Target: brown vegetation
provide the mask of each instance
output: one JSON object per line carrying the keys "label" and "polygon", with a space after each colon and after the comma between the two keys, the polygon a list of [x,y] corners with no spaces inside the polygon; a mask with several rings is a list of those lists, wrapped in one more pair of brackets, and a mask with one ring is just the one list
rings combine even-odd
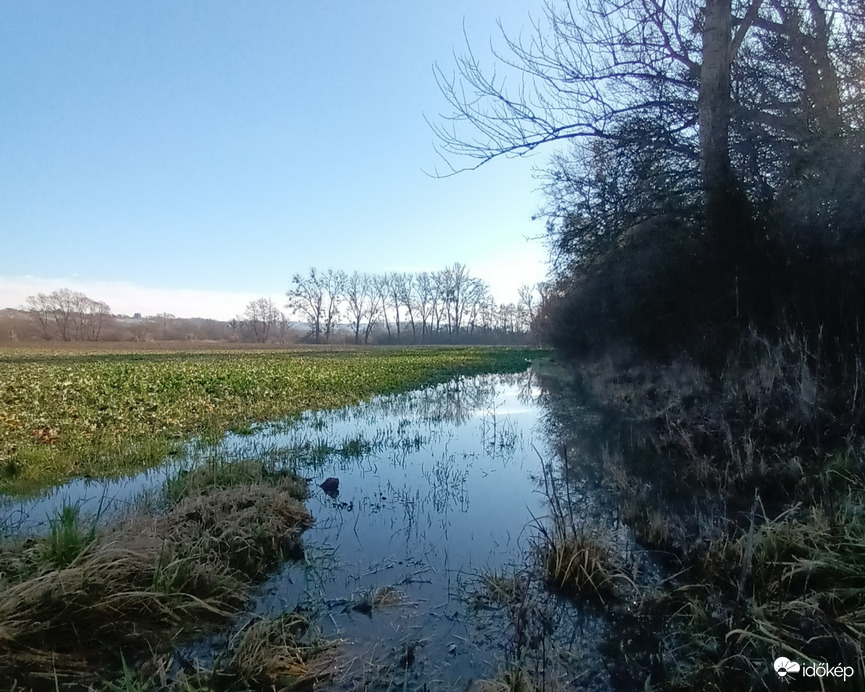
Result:
{"label": "brown vegetation", "polygon": [[91,682],[148,650],[159,653],[173,640],[227,619],[245,602],[246,584],[261,576],[283,556],[292,552],[302,530],[312,522],[298,498],[300,485],[294,477],[251,473],[249,464],[240,464],[235,483],[205,483],[206,473],[192,473],[173,490],[177,499],[162,515],[135,512],[112,528],[100,532],[64,567],[41,559],[40,540],[27,551],[7,549],[6,569],[0,592],[0,679],[8,689],[15,684],[37,690]]}
{"label": "brown vegetation", "polygon": [[[857,358],[831,358],[795,335],[772,341],[751,334],[717,374],[686,361],[652,365],[624,354],[586,364],[584,383],[611,420],[616,419],[624,442],[602,454],[606,477],[616,486],[623,518],[646,548],[663,551],[673,562],[674,575],[661,589],[644,591],[638,616],[615,615],[637,644],[616,653],[626,685],[641,684],[649,673],[667,689],[769,688],[777,678],[769,663],[782,654],[800,662],[823,661],[841,664],[863,676],[865,597],[865,528],[861,509],[865,500],[865,457],[863,451],[862,369]],[[576,564],[593,564],[586,555]]]}

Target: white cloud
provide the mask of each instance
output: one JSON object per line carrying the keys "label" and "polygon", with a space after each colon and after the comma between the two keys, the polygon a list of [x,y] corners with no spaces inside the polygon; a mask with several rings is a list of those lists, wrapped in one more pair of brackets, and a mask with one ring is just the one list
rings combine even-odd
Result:
{"label": "white cloud", "polygon": [[[191,289],[167,289],[138,286],[131,283],[83,279],[79,277],[67,278],[47,278],[32,276],[0,276],[0,307],[21,307],[28,296],[41,292],[46,293],[61,288],[68,288],[82,292],[92,298],[106,302],[116,314],[135,314],[152,315],[160,313],[170,313],[179,317],[202,317],[225,320],[230,319],[242,312],[248,302],[263,296],[250,293],[214,291]],[[270,296],[278,306],[285,301],[284,296]]]}

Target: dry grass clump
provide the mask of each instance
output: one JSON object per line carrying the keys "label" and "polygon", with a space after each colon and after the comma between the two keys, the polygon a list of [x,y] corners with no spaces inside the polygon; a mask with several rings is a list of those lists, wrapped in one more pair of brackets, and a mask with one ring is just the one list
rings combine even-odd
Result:
{"label": "dry grass clump", "polygon": [[230,569],[235,570],[248,579],[260,576],[279,559],[292,551],[300,532],[311,525],[311,519],[300,501],[281,488],[262,484],[255,484],[219,490],[212,493],[191,495],[182,501],[165,517],[161,518],[156,533],[167,537],[171,543],[184,548],[193,547],[193,554],[218,558]]}
{"label": "dry grass clump", "polygon": [[279,485],[256,483],[191,494],[160,516],[132,515],[121,525],[99,535],[63,568],[48,567],[0,591],[0,681],[15,681],[40,689],[53,687],[55,681],[79,683],[95,679],[101,667],[116,665],[121,651],[139,652],[148,648],[158,650],[175,637],[232,615],[245,600],[245,586],[279,559],[312,521],[302,504]]}
{"label": "dry grass clump", "polygon": [[255,621],[245,630],[225,674],[245,686],[257,688],[266,687],[270,689],[291,690],[307,687],[333,674],[333,660],[329,653],[334,645],[324,641],[318,632],[314,631],[308,620],[299,613],[291,612],[275,618],[266,618]]}
{"label": "dry grass clump", "polygon": [[661,641],[670,689],[696,689],[713,690],[771,688],[778,680],[767,663],[783,654],[800,662],[829,662],[852,667],[858,680],[865,678],[865,536],[865,491],[860,487],[834,499],[835,506],[796,504],[775,517],[768,518],[758,496],[749,528],[712,542],[677,581],[678,587],[648,602],[645,613],[667,623],[666,634]]}
{"label": "dry grass clump", "polygon": [[205,463],[190,470],[185,470],[166,481],[164,488],[165,497],[169,502],[176,503],[192,494],[208,494],[216,490],[251,484],[264,484],[276,486],[296,498],[304,500],[307,496],[307,487],[306,482],[290,473],[282,471],[274,470],[257,460],[226,461],[218,457],[210,459]]}
{"label": "dry grass clump", "polygon": [[578,533],[570,533],[547,541],[543,549],[544,557],[544,565],[548,580],[563,593],[576,596],[603,604],[615,594],[616,581],[625,577],[614,565],[610,551],[598,541],[584,534]]}

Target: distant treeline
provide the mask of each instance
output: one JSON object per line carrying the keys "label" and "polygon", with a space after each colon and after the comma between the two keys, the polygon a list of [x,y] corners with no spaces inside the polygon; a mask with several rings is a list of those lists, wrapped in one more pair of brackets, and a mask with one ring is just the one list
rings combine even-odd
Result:
{"label": "distant treeline", "polygon": [[[0,343],[35,342],[82,342],[86,343],[107,342],[190,341],[243,341],[231,327],[229,322],[203,318],[179,318],[167,313],[149,316],[136,315],[132,316],[110,314],[108,306],[103,303],[106,309],[97,316],[83,314],[85,328],[81,328],[81,314],[71,313],[67,314],[60,310],[48,312],[36,312],[22,308],[0,310]],[[98,322],[98,328],[86,328],[93,322]]]}
{"label": "distant treeline", "polygon": [[[341,326],[348,324],[354,343],[368,343],[373,336],[379,341],[417,343],[492,340],[530,333],[544,295],[544,285],[520,287],[518,303],[496,303],[485,280],[472,276],[467,266],[456,263],[439,271],[423,272],[396,272],[381,274],[311,269],[305,274],[294,273],[291,287],[287,293],[289,310],[309,326],[308,338],[316,343],[329,342]],[[248,305],[244,317],[258,336],[266,337],[266,330],[253,328],[274,307],[257,301]]]}
{"label": "distant treeline", "polygon": [[273,343],[474,343],[525,342],[532,339],[545,296],[544,284],[520,287],[518,303],[496,303],[485,281],[472,276],[467,266],[457,263],[442,270],[427,272],[396,272],[377,274],[310,269],[305,274],[295,273],[283,307],[264,297],[249,302],[242,313],[228,321],[197,318],[178,318],[166,312],[154,316],[114,315],[107,303],[66,288],[29,297],[21,309],[0,311],[0,341],[187,341],[211,341]]}

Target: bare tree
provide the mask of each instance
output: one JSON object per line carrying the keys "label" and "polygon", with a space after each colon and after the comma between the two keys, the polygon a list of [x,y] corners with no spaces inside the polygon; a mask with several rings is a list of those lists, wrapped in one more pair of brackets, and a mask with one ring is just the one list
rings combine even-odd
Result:
{"label": "bare tree", "polygon": [[52,316],[51,302],[48,296],[42,292],[26,299],[24,308],[39,325],[42,330],[43,338],[47,340],[50,339],[50,332]]}
{"label": "bare tree", "polygon": [[63,341],[70,341],[76,338],[76,327],[75,312],[78,301],[78,297],[77,292],[64,288],[53,292],[49,295],[49,299],[52,306],[52,314],[55,324],[60,336]]}
{"label": "bare tree", "polygon": [[380,295],[375,289],[375,277],[370,276],[371,291],[369,297],[365,314],[366,324],[364,330],[364,344],[368,343],[373,330],[378,324],[380,319],[385,312],[384,306]]}
{"label": "bare tree", "polygon": [[416,276],[415,287],[415,291],[417,311],[421,320],[421,342],[428,340],[428,332],[431,331],[431,322],[433,310],[433,299],[435,291],[435,282],[429,272],[421,272]]}
{"label": "bare tree", "polygon": [[110,316],[110,307],[104,302],[91,299],[82,294],[78,301],[78,328],[79,338],[90,341],[98,341],[102,332],[103,327]]}
{"label": "bare tree", "polygon": [[430,277],[432,285],[431,301],[430,305],[432,320],[435,326],[434,333],[438,336],[441,331],[441,325],[443,318],[447,312],[447,277],[444,271],[439,270],[430,273]]}
{"label": "bare tree", "polygon": [[110,314],[110,307],[104,302],[91,299],[83,293],[64,288],[53,291],[49,294],[39,293],[26,299],[26,309],[42,329],[44,338],[50,339],[55,332],[62,341],[85,340],[95,341],[99,339],[104,325]]}
{"label": "bare tree", "polygon": [[[585,141],[590,145],[576,148],[582,189],[601,195],[608,179],[597,178],[598,162],[618,156],[620,164],[646,153],[650,160],[635,162],[634,177],[642,181],[642,192],[618,222],[622,234],[646,219],[664,214],[670,175],[688,180],[684,188],[697,193],[697,210],[721,251],[735,265],[746,260],[757,233],[750,202],[755,196],[742,185],[747,171],[768,191],[774,183],[759,170],[778,166],[767,149],[803,139],[789,137],[791,131],[826,133],[823,145],[844,130],[839,114],[857,98],[859,106],[847,111],[862,113],[861,68],[843,69],[863,59],[862,4],[845,0],[637,0],[547,0],[543,17],[526,37],[512,38],[503,33],[504,50],[494,51],[498,68],[485,71],[469,45],[466,54],[458,58],[454,76],[437,67],[437,81],[452,110],[432,126],[449,167],[444,174],[479,166],[498,156],[520,155],[560,140]],[[590,215],[570,218],[584,232],[603,236]],[[634,186],[621,200],[636,197]]]}
{"label": "bare tree", "polygon": [[323,278],[323,285],[325,301],[324,304],[324,317],[325,339],[328,344],[333,331],[336,326],[336,322],[339,316],[346,277],[345,273],[341,271],[335,271],[328,269]]}
{"label": "bare tree", "polygon": [[[356,271],[347,276],[345,284],[346,313],[354,332],[354,339],[356,344],[360,343],[361,325],[366,317],[368,326],[373,320],[370,309],[373,302],[377,303],[377,299],[373,277],[366,273],[361,274]],[[371,329],[371,326],[364,335],[366,340]]]}
{"label": "bare tree", "polygon": [[455,335],[459,334],[466,306],[466,299],[471,283],[468,267],[459,263],[454,263],[453,265],[444,269],[441,274],[443,287],[443,294],[446,306],[446,314],[448,326],[448,332]]}
{"label": "bare tree", "polygon": [[325,312],[325,291],[323,277],[314,267],[310,267],[307,276],[297,273],[292,276],[292,286],[286,294],[289,299],[285,306],[299,315],[310,326],[310,335],[315,343],[321,343],[322,325]]}
{"label": "bare tree", "polygon": [[376,292],[380,302],[381,310],[381,314],[384,320],[386,330],[389,340],[391,336],[391,328],[388,313],[388,304],[390,293],[390,277],[387,273],[375,276],[374,283]]}
{"label": "bare tree", "polygon": [[323,335],[325,342],[329,342],[337,320],[343,295],[343,288],[346,278],[345,273],[329,269],[322,272],[311,266],[306,276],[295,273],[292,278],[292,288],[286,293],[288,300],[286,307],[299,314],[310,327],[310,335],[315,343],[320,343]]}
{"label": "bare tree", "polygon": [[241,318],[241,322],[251,334],[254,341],[260,343],[266,343],[272,332],[285,319],[283,314],[270,299],[262,297],[248,303]]}
{"label": "bare tree", "polygon": [[394,310],[394,315],[396,331],[396,341],[400,342],[401,336],[400,306],[402,303],[404,275],[397,272],[394,272],[387,275],[387,286],[388,290],[387,297],[389,304]]}
{"label": "bare tree", "polygon": [[489,287],[486,282],[476,277],[471,277],[468,282],[464,295],[463,303],[465,320],[467,320],[469,334],[473,334],[477,326],[482,306],[489,297]]}
{"label": "bare tree", "polygon": [[536,290],[534,286],[522,285],[518,291],[519,298],[517,307],[524,311],[525,317],[530,326],[536,312]]}
{"label": "bare tree", "polygon": [[401,274],[401,279],[399,285],[399,290],[400,300],[406,311],[412,333],[412,342],[417,344],[418,340],[417,329],[415,321],[415,313],[418,306],[416,292],[416,279],[413,273],[407,272]]}

